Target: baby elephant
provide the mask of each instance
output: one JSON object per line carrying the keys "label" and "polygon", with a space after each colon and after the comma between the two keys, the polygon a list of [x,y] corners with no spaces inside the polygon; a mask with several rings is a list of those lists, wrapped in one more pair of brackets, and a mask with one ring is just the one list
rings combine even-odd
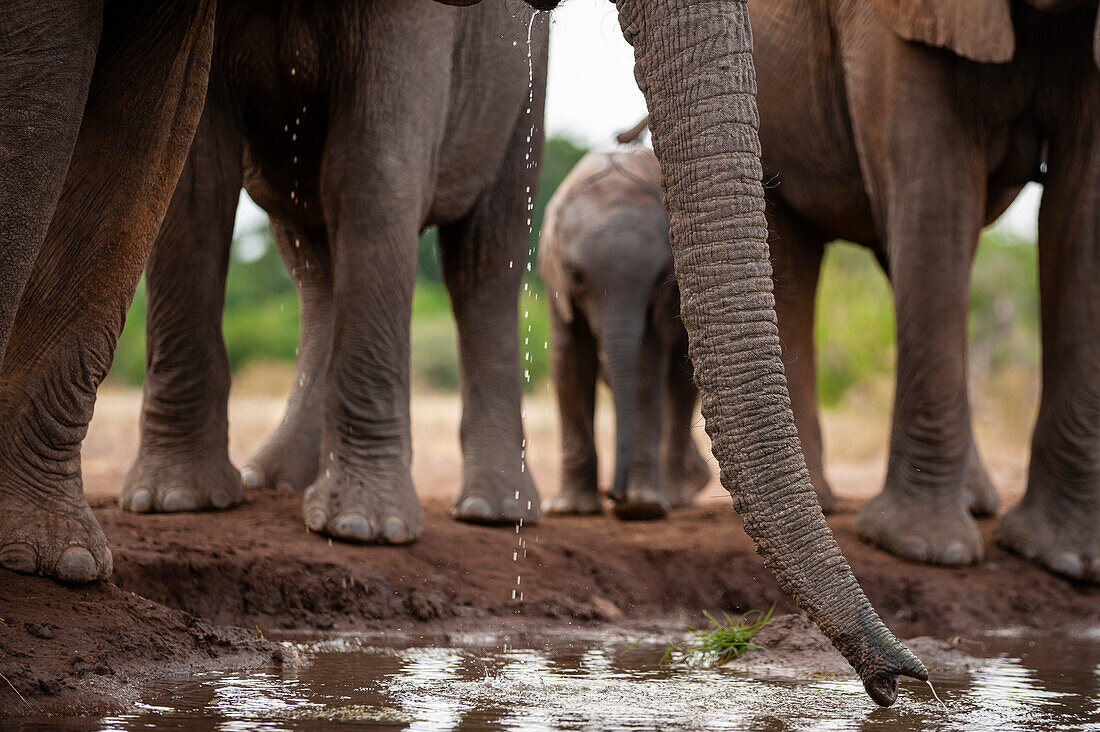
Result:
{"label": "baby elephant", "polygon": [[601,374],[612,390],[615,408],[616,449],[614,477],[610,492],[618,518],[647,519],[662,517],[670,507],[687,506],[712,475],[689,433],[697,395],[687,354],[687,336],[679,317],[679,293],[675,282],[658,162],[649,151],[588,153],[567,176],[546,208],[538,265],[552,305],[552,377],[556,385],[562,425],[562,487],[544,506],[546,512],[561,514],[596,514],[604,510],[597,490],[597,460],[593,430],[596,379]]}

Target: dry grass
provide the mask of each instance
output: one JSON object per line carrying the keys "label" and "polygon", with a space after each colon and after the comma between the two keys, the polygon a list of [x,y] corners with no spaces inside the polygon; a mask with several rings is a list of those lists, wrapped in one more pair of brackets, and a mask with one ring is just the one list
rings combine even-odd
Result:
{"label": "dry grass", "polygon": [[[876,494],[885,475],[892,382],[880,378],[850,391],[839,407],[823,412],[828,475],[835,490],[843,497],[866,498]],[[1028,440],[1035,413],[1037,386],[1034,375],[1021,370],[1001,370],[993,383],[975,385],[975,424],[980,449],[999,489],[1009,502],[1022,494],[1026,473]],[[102,389],[84,451],[84,469],[87,489],[90,494],[116,495],[128,468],[137,453],[141,396],[138,390],[110,385]],[[452,496],[456,490],[461,472],[458,433],[460,406],[458,395],[414,388],[412,405],[415,481],[422,496]],[[230,456],[241,466],[282,418],[285,397],[294,376],[291,367],[280,364],[252,365],[236,377],[230,403]],[[528,434],[528,463],[544,496],[554,492],[559,478],[559,437],[556,405],[548,385],[542,385],[525,398],[525,415]],[[610,482],[613,450],[613,419],[607,390],[600,390],[597,430],[603,482]],[[700,500],[724,502],[729,500],[715,479]],[[710,446],[699,418],[694,429],[701,446]]]}

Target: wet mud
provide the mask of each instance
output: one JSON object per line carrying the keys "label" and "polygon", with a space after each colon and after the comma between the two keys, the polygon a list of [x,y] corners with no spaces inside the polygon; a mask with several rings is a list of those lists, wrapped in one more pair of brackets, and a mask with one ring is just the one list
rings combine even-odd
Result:
{"label": "wet mud", "polygon": [[[420,542],[405,548],[341,544],[306,532],[297,494],[253,490],[244,506],[226,512],[141,516],[121,512],[111,497],[94,495],[91,503],[113,546],[115,573],[110,583],[76,589],[0,571],[0,718],[35,711],[124,708],[136,699],[140,687],[151,678],[195,670],[256,667],[295,662],[263,636],[291,630],[429,633],[467,632],[490,633],[519,629],[630,627],[632,633],[667,632],[702,623],[702,611],[739,613],[775,605],[777,615],[795,612],[763,566],[727,500],[706,499],[657,523],[620,522],[608,517],[549,519],[521,530],[463,525],[446,518],[446,500],[427,499],[428,525]],[[918,565],[894,558],[856,539],[853,524],[858,502],[844,501],[830,523],[860,582],[888,625],[902,637],[934,636],[914,643],[934,664],[965,663],[966,636],[1004,627],[1047,632],[1100,626],[1100,589],[1060,579],[991,545],[992,521],[981,521],[988,548],[986,560],[975,567],[949,569]],[[747,653],[742,662],[846,673],[843,662],[805,620],[796,618],[778,621],[759,636],[769,650]]]}

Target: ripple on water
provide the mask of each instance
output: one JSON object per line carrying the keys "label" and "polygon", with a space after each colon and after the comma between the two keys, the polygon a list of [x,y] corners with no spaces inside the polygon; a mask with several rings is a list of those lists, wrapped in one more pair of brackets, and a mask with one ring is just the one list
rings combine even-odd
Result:
{"label": "ripple on water", "polygon": [[665,646],[651,639],[634,644],[619,637],[568,640],[561,637],[525,638],[521,647],[502,651],[499,640],[453,646],[443,637],[421,646],[350,637],[294,645],[311,659],[307,665],[274,673],[214,674],[162,682],[149,690],[145,703],[131,714],[101,719],[50,720],[49,728],[129,730],[154,726],[178,729],[347,729],[347,722],[365,723],[372,729],[443,730],[679,730],[798,729],[821,730],[1033,730],[1061,728],[1100,729],[1100,638],[1081,634],[1073,637],[989,637],[983,645],[987,663],[968,673],[934,679],[947,708],[940,707],[924,684],[906,683],[895,707],[876,709],[853,677],[756,678],[727,669],[668,670],[659,664]]}

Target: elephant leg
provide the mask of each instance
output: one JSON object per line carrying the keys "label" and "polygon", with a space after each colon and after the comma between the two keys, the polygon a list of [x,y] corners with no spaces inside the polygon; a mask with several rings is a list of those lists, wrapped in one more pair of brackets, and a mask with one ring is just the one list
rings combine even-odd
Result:
{"label": "elephant leg", "polygon": [[[409,344],[418,234],[423,216],[432,149],[424,142],[437,132],[417,129],[415,114],[407,116],[411,123],[400,130],[373,115],[383,113],[364,103],[348,116],[333,123],[326,146],[320,184],[332,260],[333,301],[332,336],[325,371],[322,398],[323,429],[317,479],[305,490],[303,512],[309,529],[342,540],[365,543],[407,544],[415,540],[423,529],[424,513],[412,483],[409,387]],[[421,88],[424,99],[445,98],[445,92],[408,80],[410,88]],[[416,68],[414,61],[394,61],[394,69]],[[370,133],[386,128],[388,135]]]}
{"label": "elephant leg", "polygon": [[942,156],[922,152],[920,145],[911,145],[909,152],[930,162],[929,166],[908,158],[894,169],[909,173],[905,181],[896,181],[888,205],[887,246],[898,333],[897,382],[887,475],[884,490],[860,509],[856,525],[859,536],[909,560],[959,566],[976,562],[983,556],[982,540],[970,513],[965,487],[972,442],[966,367],[969,273],[984,210],[984,173],[980,162],[965,157],[944,165]]}
{"label": "elephant leg", "polygon": [[108,370],[118,335],[159,224],[167,208],[202,111],[211,49],[215,3],[204,0],[182,0],[146,7],[124,2],[107,6],[96,65],[70,167],[53,219],[20,302],[0,377],[0,567],[39,574],[68,582],[86,582],[107,577],[113,564],[107,542],[83,495],[79,450],[92,414],[97,387]]}
{"label": "elephant leg", "polygon": [[333,332],[322,399],[324,423],[318,476],[304,495],[304,516],[309,529],[348,541],[402,544],[415,540],[422,529],[425,515],[412,485],[409,410],[409,335],[418,223],[410,205],[395,206],[382,191],[369,197],[378,204],[355,199],[367,192],[362,185],[322,186],[340,200],[325,204],[337,226],[332,228],[334,309]]}
{"label": "elephant leg", "polygon": [[[1100,335],[1100,145],[1093,130],[1062,130],[1051,139],[1049,167],[1039,218],[1039,253],[1042,335],[1042,398],[1032,441],[1028,484],[1024,498],[1002,517],[996,539],[1003,546],[1065,576],[1100,584]],[[1090,110],[1066,117],[1065,123],[1097,119],[1097,105],[1093,103]]]}
{"label": "elephant leg", "polygon": [[4,29],[0,62],[0,128],[4,132],[0,151],[0,249],[0,362],[3,355],[23,290],[48,229],[59,198],[77,138],[93,72],[102,21],[102,1],[73,2],[66,0],[45,3],[40,0],[11,0],[0,5],[0,28]]}
{"label": "elephant leg", "polygon": [[191,151],[146,267],[147,316],[146,329],[146,366],[139,452],[127,475],[119,498],[122,509],[140,513],[224,509],[243,501],[240,475],[229,459],[227,406],[230,384],[229,361],[222,335],[222,315],[230,247],[242,177],[242,152],[239,132],[221,119],[216,91],[212,89]]}
{"label": "elephant leg", "polygon": [[767,205],[770,250],[772,256],[775,305],[781,342],[784,348],[783,359],[792,406],[802,448],[821,507],[826,514],[835,507],[835,497],[824,474],[822,435],[818,408],[814,333],[816,293],[825,243],[824,238],[800,221],[783,205],[769,201]]}
{"label": "elephant leg", "polygon": [[673,332],[670,337],[669,361],[662,417],[662,490],[671,508],[687,507],[694,503],[695,495],[709,484],[713,474],[692,435],[692,423],[699,398],[698,389],[694,382],[692,365],[688,356],[687,334],[678,320],[671,325]]}
{"label": "elephant leg", "polygon": [[[971,514],[978,518],[995,516],[1000,506],[1000,497],[982,461],[971,432],[967,457],[964,488],[965,500]],[[889,278],[888,263],[881,258],[880,262]]]}
{"label": "elephant leg", "polygon": [[560,491],[546,501],[544,508],[547,514],[572,514],[589,515],[603,513],[603,507],[598,491],[598,463],[594,435],[595,394],[598,371],[598,359],[595,340],[583,315],[577,311],[572,322],[566,323],[552,311],[551,316],[551,375],[555,386],[561,423],[562,470]]}
{"label": "elephant leg", "polygon": [[976,517],[983,518],[995,516],[1000,506],[1000,497],[986,469],[978,451],[972,435],[968,452],[964,490],[965,500],[971,514]]}
{"label": "elephant leg", "polygon": [[252,488],[266,487],[305,490],[318,475],[323,424],[323,407],[324,377],[332,336],[333,308],[333,282],[327,235],[323,230],[307,229],[274,222],[272,228],[275,241],[297,284],[301,303],[300,332],[295,376],[285,415],[277,429],[241,471],[244,486]]}
{"label": "elephant leg", "polygon": [[[502,171],[493,185],[483,193],[472,211],[459,222],[440,227],[440,248],[442,273],[451,298],[458,331],[461,388],[463,408],[460,433],[464,464],[462,489],[451,506],[451,516],[457,520],[490,524],[533,523],[540,517],[540,500],[528,465],[524,462],[525,440],[522,421],[522,380],[517,303],[528,249],[528,191],[535,190],[537,168],[526,166],[525,154],[531,145],[541,150],[541,140],[527,142],[531,119],[541,119],[541,108],[518,121]],[[527,350],[537,345],[525,342]]]}

